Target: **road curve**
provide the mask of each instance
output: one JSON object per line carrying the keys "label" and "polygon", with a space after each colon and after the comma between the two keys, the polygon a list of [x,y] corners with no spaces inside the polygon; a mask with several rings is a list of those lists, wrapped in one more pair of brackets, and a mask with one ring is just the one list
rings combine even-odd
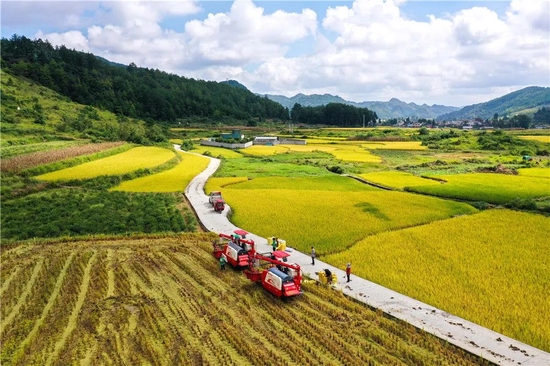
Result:
{"label": "road curve", "polygon": [[[290,255],[289,261],[300,265],[305,276],[317,279],[316,273],[326,268],[336,275],[340,282],[334,287],[347,295],[370,306],[381,310],[394,317],[407,322],[444,340],[481,357],[499,365],[508,365],[537,366],[550,365],[550,353],[548,353],[473,323],[369,281],[352,275],[352,280],[349,284],[344,281],[345,271],[316,259],[315,266],[311,265],[311,259],[308,255],[289,248]],[[193,179],[185,190],[185,195],[195,211],[199,220],[206,230],[218,233],[226,233],[230,234],[235,230],[239,229],[228,220],[227,215],[230,211],[228,204],[222,213],[215,212],[210,204],[204,190],[207,179],[219,168],[220,160],[212,157],[207,168]],[[251,233],[246,237],[255,240],[258,252],[268,252],[272,248],[267,244],[267,239]],[[179,145],[174,145],[175,149],[181,151]]]}

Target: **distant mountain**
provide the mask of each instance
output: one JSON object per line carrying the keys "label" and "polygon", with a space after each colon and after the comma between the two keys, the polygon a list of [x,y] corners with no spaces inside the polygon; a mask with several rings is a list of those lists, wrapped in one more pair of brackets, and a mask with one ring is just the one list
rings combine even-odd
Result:
{"label": "distant mountain", "polygon": [[500,116],[510,115],[523,110],[550,105],[550,87],[541,87],[531,86],[505,95],[487,102],[467,106],[457,111],[440,115],[437,120],[457,120],[473,118],[484,118],[482,119],[492,118],[496,112]]}
{"label": "distant mountain", "polygon": [[383,119],[412,117],[423,118],[435,118],[442,114],[458,110],[460,108],[440,105],[435,105],[429,106],[425,104],[419,105],[412,103],[406,103],[394,98],[387,102],[371,101],[360,102],[360,103],[348,101],[338,96],[334,96],[330,94],[319,94],[305,95],[301,93],[289,98],[281,95],[265,95],[270,99],[277,102],[290,109],[297,103],[303,106],[317,106],[326,105],[330,103],[341,103],[362,108],[367,108],[375,112],[379,118]]}
{"label": "distant mountain", "polygon": [[228,81],[223,81],[219,83],[222,84],[226,84],[232,86],[236,88],[241,89],[248,91],[250,90],[247,87],[235,80],[226,80]]}

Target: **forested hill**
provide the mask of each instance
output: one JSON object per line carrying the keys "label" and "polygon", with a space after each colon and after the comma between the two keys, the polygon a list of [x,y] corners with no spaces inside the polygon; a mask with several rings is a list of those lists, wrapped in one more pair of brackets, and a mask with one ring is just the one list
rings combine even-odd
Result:
{"label": "forested hill", "polygon": [[350,105],[359,108],[367,108],[372,111],[376,112],[377,116],[383,119],[412,117],[423,118],[435,118],[441,114],[451,112],[460,108],[441,105],[435,105],[429,106],[425,104],[419,105],[412,103],[406,103],[398,99],[394,98],[386,102],[374,101],[355,102],[344,100],[343,98],[329,94],[314,94],[310,95],[298,94],[290,98],[280,95],[271,95],[267,94],[268,98],[281,104],[286,107],[291,108],[297,103],[305,107],[313,107],[327,105],[330,103],[340,103]]}
{"label": "forested hill", "polygon": [[54,48],[48,41],[34,40],[21,36],[14,35],[9,39],[1,38],[1,63],[2,69],[16,75],[25,77],[68,97],[78,103],[95,106],[123,115],[146,120],[174,122],[188,117],[206,117],[216,120],[227,118],[245,120],[254,117],[288,119],[290,110],[267,98],[258,96],[247,90],[216,82],[210,82],[182,77],[157,70],[137,67],[134,63],[124,68],[107,62],[91,54],[68,49],[64,46]]}
{"label": "forested hill", "polygon": [[471,118],[484,118],[482,119],[493,118],[496,113],[502,117],[531,108],[546,106],[550,105],[550,87],[540,87],[532,86],[505,95],[487,102],[467,106],[457,111],[441,115],[437,120],[455,120]]}

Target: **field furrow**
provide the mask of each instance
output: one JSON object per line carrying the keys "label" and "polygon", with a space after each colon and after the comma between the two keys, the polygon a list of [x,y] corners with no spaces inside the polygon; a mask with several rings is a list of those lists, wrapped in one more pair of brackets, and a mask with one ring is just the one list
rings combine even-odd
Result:
{"label": "field furrow", "polygon": [[[168,303],[181,303],[181,298],[178,293],[181,288],[186,286],[191,280],[188,276],[174,275],[172,271],[174,267],[170,259],[166,258],[162,253],[158,252],[157,261],[148,261],[147,264],[152,266],[157,265],[162,265],[172,276],[160,276],[154,274],[152,280],[154,285],[153,288],[165,288],[164,298],[158,302],[163,315],[174,331],[175,334],[183,338],[184,336],[180,329],[185,324],[180,324],[178,314],[174,313],[170,308],[164,305]],[[209,336],[209,331],[210,327],[206,322],[206,320],[209,309],[202,304],[194,303],[195,312],[190,312],[186,314],[186,318],[193,319],[191,323],[192,325],[193,334],[188,335],[185,339],[189,341],[194,338],[200,339],[201,343],[207,343],[212,342]],[[220,353],[214,352],[207,352],[202,355],[204,361],[214,364],[220,364]],[[210,349],[216,349],[225,345],[217,343],[217,347],[209,348]],[[201,298],[195,291],[192,298],[198,297]],[[188,298],[186,303],[190,303],[191,298]]]}
{"label": "field furrow", "polygon": [[[147,272],[144,261],[134,261],[128,270],[128,274],[129,280],[143,299],[139,304],[139,309],[132,311],[131,317],[135,317],[134,319],[130,318],[128,328],[128,335],[131,337],[137,328],[141,332],[147,329],[148,337],[141,339],[138,337],[132,341],[136,344],[146,344],[147,347],[142,355],[147,360],[156,360],[158,364],[166,365],[169,364],[168,354],[169,350],[167,346],[173,333],[169,331],[171,325],[169,313],[166,308],[166,301],[164,293],[160,294],[156,291],[157,288],[152,281],[155,278],[153,273],[146,282],[140,273]],[[143,302],[147,302],[147,307]],[[155,311],[150,310],[154,307]]]}
{"label": "field furrow", "polygon": [[98,252],[94,251],[92,255],[89,259],[85,269],[77,300],[69,317],[68,322],[60,338],[56,343],[53,351],[46,360],[45,365],[47,366],[52,365],[65,345],[67,339],[76,327],[78,317],[87,293],[90,281],[90,273]]}
{"label": "field furrow", "polygon": [[45,260],[44,258],[40,258],[34,267],[30,278],[27,282],[23,291],[18,298],[17,302],[13,308],[12,307],[6,317],[1,320],[0,325],[0,335],[3,335],[8,325],[19,315],[19,311],[25,303],[26,299],[31,293],[32,289],[41,270],[44,264]]}
{"label": "field furrow", "polygon": [[[252,283],[238,270],[221,271],[211,252],[210,239],[162,238],[118,241],[88,241],[38,246],[27,258],[12,256],[8,264],[17,274],[3,294],[17,298],[11,301],[12,311],[24,295],[25,304],[19,308],[1,345],[2,365],[203,365],[316,365],[419,364],[462,365],[483,364],[477,359],[413,328],[388,319],[331,289],[313,284],[304,284],[304,295],[286,302],[276,298],[256,283]],[[13,286],[19,278],[25,279],[19,287]]]}
{"label": "field furrow", "polygon": [[71,252],[64,264],[63,267],[57,277],[53,290],[50,295],[46,304],[43,309],[39,319],[34,324],[33,328],[24,340],[20,344],[16,352],[13,357],[13,364],[16,364],[25,352],[27,348],[34,339],[44,323],[47,316],[54,306],[58,298],[67,273],[67,271],[75,256],[76,252]]}
{"label": "field furrow", "polygon": [[3,279],[2,280],[2,284],[0,288],[0,298],[2,298],[4,293],[9,287],[9,286],[13,279],[17,277],[22,268],[23,267],[17,267],[6,277],[6,275],[2,274]]}
{"label": "field furrow", "polygon": [[[216,349],[223,348],[228,349],[229,353],[235,355],[234,357],[238,360],[242,357],[247,360],[251,353],[243,351],[241,338],[245,337],[251,341],[255,339],[260,345],[267,336],[273,336],[266,334],[258,336],[256,330],[252,328],[243,328],[242,318],[248,313],[249,308],[240,304],[233,306],[225,306],[227,303],[220,302],[205,304],[198,304],[193,299],[198,298],[211,297],[210,293],[199,280],[203,279],[205,276],[195,272],[190,272],[190,268],[182,265],[187,260],[195,259],[195,257],[190,257],[184,253],[178,253],[177,257],[168,252],[164,251],[163,253],[171,263],[171,270],[175,272],[172,278],[180,279],[179,282],[184,281],[178,286],[181,288],[180,292],[188,292],[192,294],[192,299],[187,300],[193,310],[188,317],[199,314],[204,322],[200,322],[194,321],[196,331],[204,338],[204,330],[212,327],[216,330],[226,322],[235,326],[235,328],[231,327],[231,330],[238,329],[233,335],[226,334],[220,330],[218,332],[219,336],[209,333],[210,337],[218,338],[219,343]],[[233,291],[227,291],[228,284],[218,279],[216,279],[211,282],[220,282],[218,286],[223,287],[225,284],[225,291],[220,295],[227,296],[224,300],[231,301],[228,299],[238,297],[238,287],[230,286]],[[221,273],[215,266],[215,274]],[[211,262],[215,263],[214,257],[210,257]],[[212,278],[211,274],[207,275]]]}

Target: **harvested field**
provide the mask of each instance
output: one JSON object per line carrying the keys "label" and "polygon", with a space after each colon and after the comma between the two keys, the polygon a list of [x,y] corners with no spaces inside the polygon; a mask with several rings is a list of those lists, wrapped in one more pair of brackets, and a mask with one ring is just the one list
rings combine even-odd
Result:
{"label": "harvested field", "polygon": [[107,143],[89,144],[61,149],[53,149],[46,151],[42,151],[16,156],[9,159],[2,160],[2,164],[0,166],[0,170],[8,172],[17,172],[37,166],[51,163],[80,156],[92,154],[121,146],[125,144],[125,142],[105,142]]}
{"label": "harvested field", "polygon": [[313,284],[306,284],[304,296],[286,302],[276,299],[256,284],[251,283],[239,272],[231,270],[221,273],[210,251],[209,236],[202,234],[154,239],[39,244],[14,246],[2,252],[2,325],[1,364],[6,365],[66,365],[70,364],[93,365],[127,364],[180,365],[332,365],[403,364],[480,365],[483,361],[411,326],[387,318],[357,302],[345,298],[341,293]]}

